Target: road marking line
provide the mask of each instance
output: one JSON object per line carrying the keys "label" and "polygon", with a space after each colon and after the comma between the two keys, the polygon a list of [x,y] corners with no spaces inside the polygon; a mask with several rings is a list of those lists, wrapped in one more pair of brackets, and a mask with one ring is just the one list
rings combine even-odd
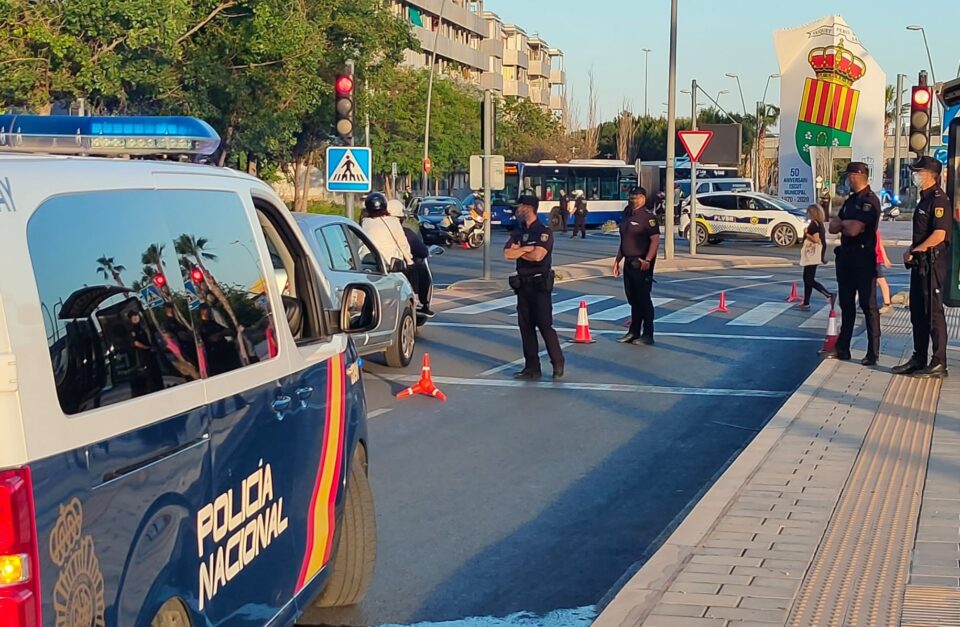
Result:
{"label": "road marking line", "polygon": [[482,302],[460,307],[447,311],[442,312],[445,314],[468,315],[473,315],[487,312],[503,308],[516,303],[516,296],[512,295],[488,301]]}
{"label": "road marking line", "polygon": [[753,308],[727,324],[731,326],[763,326],[781,314],[790,309],[794,308],[793,303],[781,302],[767,302]]}
{"label": "road marking line", "polygon": [[369,411],[367,415],[368,420],[372,419],[390,412],[393,408],[382,408],[380,409]]}
{"label": "road marking line", "polygon": [[696,297],[692,300],[703,300],[719,296],[723,292],[727,293],[741,290],[758,288],[772,285],[785,284],[789,284],[795,282],[794,280],[781,280],[779,281],[772,281],[737,287],[718,290]]}
{"label": "road marking line", "polygon": [[[712,309],[716,306],[713,302],[701,301],[655,320],[655,323],[680,324],[689,324],[702,318],[709,314]],[[726,305],[732,305],[735,301],[729,300]]]}
{"label": "road marking line", "polygon": [[[612,296],[600,295],[585,295],[553,303],[553,314],[556,315],[577,309],[581,301],[586,302],[588,306],[594,304],[613,298]],[[511,315],[517,317],[516,312]]]}
{"label": "road marking line", "polygon": [[730,279],[753,280],[760,280],[771,279],[775,275],[751,276],[736,276],[732,275],[724,276],[711,276],[710,275],[697,277],[664,281],[657,281],[661,284],[669,284],[689,282],[711,280]]}
{"label": "road marking line", "polygon": [[[544,389],[629,393],[634,394],[640,393],[691,396],[709,396],[769,398],[781,398],[791,395],[793,391],[782,391],[743,389],[679,387],[629,384],[557,382],[542,381],[536,382],[512,380],[466,378],[450,377],[434,377],[434,382],[441,385],[452,385],[511,388],[533,387]],[[419,380],[419,375],[395,377],[386,380],[405,383]]]}
{"label": "road marking line", "polygon": [[[822,342],[822,338],[778,336],[767,336],[732,334],[695,333],[691,332],[657,332],[655,337],[667,337],[713,339],[726,339],[801,342]],[[506,325],[471,323],[456,323],[430,322],[427,326],[470,329],[517,331],[517,327],[513,325]],[[594,335],[623,335],[623,330],[612,330],[594,329],[590,332]],[[574,328],[554,327],[558,333],[576,333]]]}
{"label": "road marking line", "polygon": [[828,304],[821,309],[801,324],[799,328],[810,328],[825,329],[828,321],[831,306]]}
{"label": "road marking line", "polygon": [[[631,305],[628,303],[606,310],[593,314],[592,312],[589,316],[591,320],[606,321],[617,321],[631,316]],[[670,298],[652,298],[654,307],[659,307],[675,300]]]}
{"label": "road marking line", "polygon": [[[525,363],[525,358],[521,358],[488,370],[481,373],[477,376],[489,376],[517,366]],[[567,341],[560,344],[561,349],[565,349],[572,345],[572,342]],[[539,357],[542,357],[548,354],[548,350],[543,350],[539,352]]]}

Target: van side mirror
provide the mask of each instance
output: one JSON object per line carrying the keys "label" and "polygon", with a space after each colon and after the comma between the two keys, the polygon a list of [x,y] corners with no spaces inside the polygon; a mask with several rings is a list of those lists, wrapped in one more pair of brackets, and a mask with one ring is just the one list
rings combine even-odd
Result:
{"label": "van side mirror", "polygon": [[391,273],[403,273],[406,269],[406,263],[401,259],[393,259],[390,264],[388,272]]}
{"label": "van side mirror", "polygon": [[345,287],[341,300],[340,330],[347,333],[363,333],[374,329],[378,326],[381,312],[376,293],[372,285],[350,284]]}

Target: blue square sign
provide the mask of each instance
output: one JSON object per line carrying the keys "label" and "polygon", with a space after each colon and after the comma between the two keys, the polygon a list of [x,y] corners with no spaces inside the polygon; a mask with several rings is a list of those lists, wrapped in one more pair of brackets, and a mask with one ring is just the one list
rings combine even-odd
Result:
{"label": "blue square sign", "polygon": [[362,147],[328,147],[326,155],[326,189],[331,192],[342,192],[367,193],[371,191],[372,168],[372,157],[370,148]]}

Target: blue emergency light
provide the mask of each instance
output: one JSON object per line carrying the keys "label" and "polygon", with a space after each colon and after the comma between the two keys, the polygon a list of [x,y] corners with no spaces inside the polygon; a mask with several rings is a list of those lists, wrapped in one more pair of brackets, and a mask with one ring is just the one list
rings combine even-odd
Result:
{"label": "blue emergency light", "polygon": [[77,116],[0,115],[0,151],[76,155],[211,155],[220,146],[220,137],[212,127],[203,121],[192,117],[178,116],[87,117]]}

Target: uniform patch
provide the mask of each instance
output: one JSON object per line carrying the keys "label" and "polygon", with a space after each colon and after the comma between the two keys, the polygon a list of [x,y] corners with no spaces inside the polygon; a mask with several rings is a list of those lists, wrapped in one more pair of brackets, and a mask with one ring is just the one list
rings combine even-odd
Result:
{"label": "uniform patch", "polygon": [[549,233],[545,233],[540,236],[540,241],[544,243],[548,242],[549,240]]}
{"label": "uniform patch", "polygon": [[651,218],[648,223],[650,227],[655,227],[657,226],[657,222],[656,219]]}
{"label": "uniform patch", "polygon": [[529,234],[524,234],[522,238],[522,240],[525,244],[527,242],[529,238]]}
{"label": "uniform patch", "polygon": [[944,209],[940,207],[936,207],[934,213],[936,218],[942,218],[944,215]]}

